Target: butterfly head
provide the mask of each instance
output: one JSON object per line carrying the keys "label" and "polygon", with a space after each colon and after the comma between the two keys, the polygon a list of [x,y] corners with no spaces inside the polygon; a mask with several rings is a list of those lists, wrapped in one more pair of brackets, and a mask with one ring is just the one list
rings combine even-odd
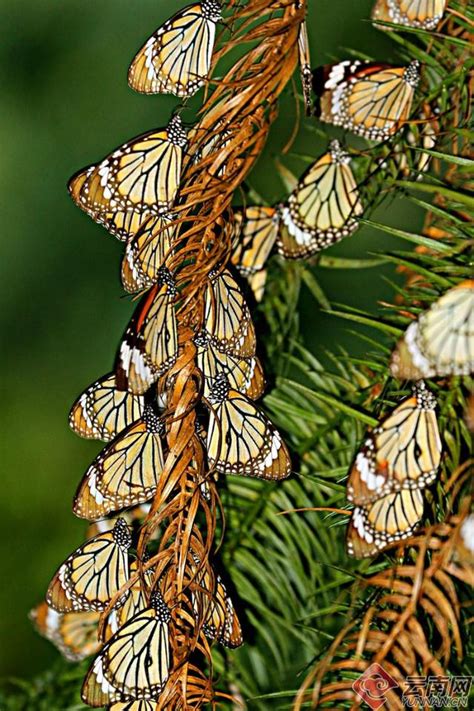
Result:
{"label": "butterfly head", "polygon": [[184,129],[181,117],[177,114],[170,119],[167,128],[167,132],[169,141],[178,147],[185,148],[187,144],[187,137],[185,129]]}
{"label": "butterfly head", "polygon": [[350,157],[348,153],[344,151],[337,139],[335,139],[330,142],[330,151],[331,157],[333,162],[337,164],[348,164],[350,161]]}
{"label": "butterfly head", "polygon": [[132,542],[131,536],[130,529],[126,522],[124,518],[118,518],[114,526],[113,533],[113,537],[116,544],[127,551],[130,547]]}
{"label": "butterfly head", "polygon": [[143,421],[145,424],[148,432],[158,434],[163,437],[165,433],[165,427],[163,422],[156,412],[154,407],[150,404],[146,404],[144,409],[143,416]]}
{"label": "butterfly head", "polygon": [[206,19],[216,23],[221,21],[222,17],[221,8],[221,4],[216,0],[204,0],[201,4],[202,14]]}
{"label": "butterfly head", "polygon": [[152,594],[150,598],[150,605],[155,611],[159,620],[164,623],[169,623],[171,619],[170,611],[160,591],[155,590]]}
{"label": "butterfly head", "polygon": [[161,266],[158,270],[158,278],[161,284],[167,286],[167,290],[169,295],[173,297],[177,295],[176,283],[169,269],[165,266]]}
{"label": "butterfly head", "polygon": [[216,404],[220,404],[224,402],[227,398],[230,387],[229,381],[225,373],[220,373],[212,380],[212,387],[210,388],[209,399],[212,403]]}
{"label": "butterfly head", "polygon": [[423,381],[419,381],[413,385],[413,394],[416,399],[417,403],[417,408],[421,410],[431,410],[436,408],[437,402],[435,397],[432,392],[430,392]]}
{"label": "butterfly head", "polygon": [[414,88],[418,85],[420,78],[420,68],[421,66],[419,60],[413,60],[406,68],[404,74],[404,81]]}
{"label": "butterfly head", "polygon": [[206,330],[200,330],[196,335],[193,340],[195,345],[200,348],[207,349],[209,345],[210,341],[210,336]]}

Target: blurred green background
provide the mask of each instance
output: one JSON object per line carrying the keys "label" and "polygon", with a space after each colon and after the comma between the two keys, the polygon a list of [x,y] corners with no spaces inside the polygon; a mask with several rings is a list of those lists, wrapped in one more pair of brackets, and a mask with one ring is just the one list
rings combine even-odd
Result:
{"label": "blurred green background", "polygon": [[[149,0],[100,0],[96,2],[44,0],[15,0],[0,6],[2,101],[0,128],[2,135],[1,183],[2,271],[3,394],[1,420],[2,466],[1,512],[2,582],[0,589],[0,675],[29,676],[47,667],[55,655],[53,647],[33,633],[26,612],[41,599],[56,567],[81,541],[86,526],[71,513],[71,502],[77,483],[101,445],[77,439],[67,428],[67,412],[73,400],[82,389],[112,367],[116,345],[132,309],[132,303],[122,295],[118,277],[122,246],[72,204],[65,189],[68,177],[79,168],[102,157],[128,138],[166,123],[176,100],[172,97],[146,97],[135,94],[127,87],[126,74],[131,57],[151,32],[184,3]],[[395,60],[394,45],[367,21],[373,0],[310,0],[309,27],[313,65],[346,57],[348,47],[385,61]],[[345,272],[319,270],[317,276],[331,300],[374,309],[375,299],[390,298],[394,293],[383,277],[393,276],[390,268]],[[251,178],[252,185],[269,200],[282,199],[284,190],[271,163],[292,132],[295,102],[289,93],[264,155]],[[317,355],[325,347],[351,343],[347,324],[314,312],[314,302],[303,297],[302,314],[309,344]],[[365,256],[368,250],[383,250],[387,240],[395,247],[392,239],[363,228],[351,239],[333,249],[334,254]],[[393,202],[378,218],[415,231],[421,218],[404,203],[402,209]],[[325,145],[310,128],[301,131],[293,150],[316,157]],[[304,165],[289,158],[287,165],[300,171]]]}

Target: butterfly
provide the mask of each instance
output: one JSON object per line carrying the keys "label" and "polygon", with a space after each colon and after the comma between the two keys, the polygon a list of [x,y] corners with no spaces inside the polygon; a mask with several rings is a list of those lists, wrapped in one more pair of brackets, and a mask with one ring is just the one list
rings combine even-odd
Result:
{"label": "butterfly", "polygon": [[392,356],[391,371],[394,376],[401,379],[419,379],[425,377],[442,377],[450,375],[467,375],[474,372],[474,279],[461,282],[449,290],[415,321],[410,324]]}
{"label": "butterfly", "polygon": [[358,61],[345,61],[317,70],[313,73],[313,84],[315,91],[320,97],[321,120],[351,131],[356,134],[375,141],[385,140],[395,133],[408,118],[414,95],[420,76],[420,64],[416,59],[406,67],[394,67],[385,64]]}
{"label": "butterfly", "polygon": [[270,479],[281,479],[290,475],[291,465],[288,451],[280,435],[263,412],[259,411],[247,397],[230,388],[229,381],[225,374],[221,373],[214,379],[207,401],[210,406],[209,425],[207,439],[207,449],[209,465],[221,474],[235,474]]}
{"label": "butterfly", "polygon": [[189,97],[196,93],[208,77],[215,38],[217,24],[221,19],[221,4],[216,0],[202,0],[202,2],[186,6],[167,21],[151,36],[135,57],[129,69],[128,80],[129,86],[138,92],[147,94],[170,93],[180,97]]}
{"label": "butterfly", "polygon": [[278,210],[272,207],[255,206],[234,210],[235,231],[232,241],[232,248],[231,261],[241,275],[247,279],[257,301],[260,301],[263,296],[267,273],[265,267],[268,258],[274,246],[279,231],[280,217]]}
{"label": "butterfly", "polygon": [[424,507],[423,492],[418,489],[404,489],[388,494],[377,500],[366,507],[356,507],[353,511],[347,534],[347,548],[349,555],[359,558],[370,557],[378,553],[392,543],[409,537],[420,522]]}
{"label": "butterfly", "polygon": [[[446,8],[447,0],[376,0],[372,13],[372,20],[377,21],[388,22],[415,28],[419,28],[427,30],[431,30],[436,28],[442,18]],[[379,28],[387,30],[391,28],[378,25]]]}
{"label": "butterfly", "polygon": [[112,705],[108,707],[110,711],[156,711],[158,707],[157,703],[152,701],[145,700],[141,700],[135,701],[132,701],[125,702],[119,702]]}
{"label": "butterfly", "polygon": [[78,172],[69,181],[68,188],[74,202],[98,223],[102,224],[114,235],[123,240],[127,240],[136,233],[143,222],[152,215],[158,215],[169,210],[174,203],[179,186],[183,152],[188,142],[180,118],[177,114],[171,119],[166,128],[155,130],[139,136],[122,145],[97,165],[93,165]]}
{"label": "butterfly", "polygon": [[151,406],[147,405],[144,411],[143,418],[121,433],[118,438],[104,448],[88,469],[81,482],[74,499],[73,510],[78,517],[93,520],[102,518],[121,509],[138,505],[147,501],[153,497],[159,477],[164,465],[162,438],[164,434],[164,425]]}
{"label": "butterfly", "polygon": [[174,279],[166,267],[160,267],[158,276],[159,281],[141,300],[128,325],[120,345],[116,361],[116,383],[119,390],[126,390],[137,395],[145,393],[157,379],[175,363],[178,353],[178,337],[174,303],[177,292]]}
{"label": "butterfly", "polygon": [[168,678],[170,665],[169,624],[171,617],[169,609],[160,593],[156,591],[150,597],[149,605],[130,620],[105,644],[90,668],[82,688],[82,698],[85,703],[94,707],[99,707],[118,702],[155,699],[162,690]]}
{"label": "butterfly", "polygon": [[356,183],[349,164],[349,155],[342,150],[338,141],[334,140],[330,145],[330,150],[315,162],[305,173],[281,210],[281,220],[287,229],[280,232],[277,244],[279,253],[288,258],[297,258],[308,257],[333,244],[356,230],[359,224],[355,218],[363,212]]}
{"label": "butterfly", "polygon": [[99,534],[82,545],[61,565],[49,586],[46,597],[48,605],[59,612],[84,611],[99,611],[104,610],[115,593],[120,590],[129,578],[128,551],[131,545],[131,532],[124,519],[118,518],[112,531]]}
{"label": "butterfly", "polygon": [[254,357],[242,358],[234,356],[228,353],[222,353],[212,342],[209,334],[205,331],[201,331],[194,338],[194,342],[197,347],[197,364],[204,376],[204,396],[208,398],[213,380],[221,373],[224,373],[228,379],[230,387],[254,400],[262,396],[265,385],[265,381],[261,364],[258,358]]}
{"label": "butterfly", "polygon": [[194,556],[194,583],[198,590],[193,590],[192,597],[195,613],[200,619],[204,614],[203,632],[207,637],[220,643],[229,648],[235,648],[241,646],[243,642],[242,632],[240,624],[231,599],[221,578],[217,573],[215,577],[215,585],[211,584],[210,575],[203,569],[199,568],[200,562],[198,557]]}
{"label": "butterfly", "polygon": [[357,455],[348,480],[347,491],[347,499],[359,506],[365,505],[389,493],[403,489],[424,488],[434,481],[439,467],[442,449],[435,410],[437,400],[421,381],[414,385],[412,397],[405,399],[371,432]]}
{"label": "butterfly", "polygon": [[110,441],[118,434],[140,418],[143,414],[144,404],[144,397],[116,389],[115,374],[109,374],[96,381],[83,392],[72,406],[69,416],[69,425],[74,432],[83,438]]}
{"label": "butterfly", "polygon": [[255,355],[256,345],[255,331],[249,310],[241,291],[230,272],[226,269],[220,273],[212,272],[209,276],[210,280],[206,292],[205,298],[204,329],[210,334],[212,343],[223,352],[242,357],[247,357]]}
{"label": "butterfly", "polygon": [[159,279],[160,270],[163,266],[167,257],[170,253],[173,228],[169,225],[173,219],[165,215],[158,217],[154,217],[147,220],[127,243],[122,263],[121,274],[122,285],[127,292],[133,293],[153,286]]}
{"label": "butterfly", "polygon": [[[123,604],[116,610],[118,625],[121,627],[141,611],[147,607],[147,592],[152,588],[154,574],[152,569],[149,568],[143,572],[143,580],[139,576],[129,589],[129,594]],[[130,578],[137,574],[139,570],[139,566],[137,561],[133,561],[130,566]]]}
{"label": "butterfly", "polygon": [[51,641],[68,661],[75,662],[80,661],[99,651],[101,645],[98,639],[97,630],[100,617],[100,612],[73,612],[62,614],[49,607],[46,602],[42,602],[30,611],[29,616],[39,634]]}

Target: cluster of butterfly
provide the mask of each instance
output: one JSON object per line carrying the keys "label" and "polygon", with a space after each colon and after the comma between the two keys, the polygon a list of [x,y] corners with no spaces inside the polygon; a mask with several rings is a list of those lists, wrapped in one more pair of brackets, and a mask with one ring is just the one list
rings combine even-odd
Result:
{"label": "cluster of butterfly", "polygon": [[[83,700],[90,705],[133,711],[152,711],[169,674],[171,664],[169,638],[170,609],[154,579],[153,569],[133,556],[136,534],[135,519],[154,495],[166,455],[165,399],[158,397],[156,383],[175,363],[179,354],[176,309],[181,297],[167,259],[173,252],[173,218],[179,194],[183,157],[190,143],[179,115],[173,116],[166,128],[148,132],[120,146],[110,156],[74,175],[68,187],[73,200],[98,223],[126,243],[122,267],[122,285],[130,294],[146,290],[122,338],[113,372],[92,384],[77,400],[70,413],[70,426],[81,436],[109,442],[85,473],[74,500],[74,513],[94,523],[90,539],[67,558],[54,577],[45,602],[32,612],[36,625],[71,660],[97,653],[83,686]],[[207,431],[199,430],[212,472],[282,479],[290,474],[290,456],[278,432],[253,402],[263,393],[264,377],[256,353],[255,333],[248,307],[230,271],[222,268],[210,274],[205,294],[203,328],[193,336],[203,380],[203,399],[208,411]],[[236,214],[236,231],[232,261],[262,292],[262,268],[275,243],[284,257],[307,257],[353,232],[362,209],[347,155],[335,141],[328,152],[309,168],[285,203],[274,208],[247,207]],[[322,72],[321,119],[374,140],[383,140],[397,131],[409,114],[419,72],[417,61],[404,68],[345,61]],[[217,25],[221,18],[221,4],[215,0],[204,0],[177,13],[150,38],[132,62],[128,84],[141,93],[171,93],[183,98],[191,97],[208,78]],[[241,628],[221,578],[211,581],[200,569],[199,558],[191,553],[190,567],[203,594],[192,593],[191,603],[208,636],[232,647],[242,643]],[[430,1],[387,0],[376,4],[394,20],[393,7],[418,6],[429,10]],[[104,626],[101,640],[96,636],[99,618],[119,595]],[[359,501],[361,513],[373,504],[362,501],[354,483],[354,502]],[[415,340],[418,348],[424,335],[421,325]],[[379,446],[380,434],[373,433],[374,448]],[[417,477],[426,487],[431,475]],[[319,74],[311,77],[317,87]]]}
{"label": "cluster of butterfly", "polygon": [[442,378],[454,375],[460,376],[474,374],[474,280],[465,280],[449,290],[426,311],[410,324],[392,355],[391,366],[392,374],[399,379],[415,380],[412,397],[403,401],[368,435],[356,457],[349,476],[347,487],[347,499],[355,505],[348,529],[347,542],[348,553],[356,557],[370,557],[396,541],[409,537],[421,520],[424,509],[423,490],[435,480],[440,465],[442,448],[435,411],[436,399],[423,382],[422,378]]}

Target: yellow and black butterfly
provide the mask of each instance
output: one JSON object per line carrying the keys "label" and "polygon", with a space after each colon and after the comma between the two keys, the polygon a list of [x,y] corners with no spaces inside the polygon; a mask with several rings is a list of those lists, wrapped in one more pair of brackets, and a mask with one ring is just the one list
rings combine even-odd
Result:
{"label": "yellow and black butterfly", "polygon": [[410,325],[398,344],[391,361],[391,370],[393,375],[401,379],[418,379],[426,377],[442,377],[452,375],[468,375],[474,372],[474,279],[469,279],[462,282],[448,291]]}
{"label": "yellow and black butterfly", "polygon": [[408,119],[414,95],[420,76],[420,64],[416,59],[406,67],[395,67],[385,64],[358,61],[345,61],[316,70],[313,74],[313,84],[316,94],[320,96],[320,116],[321,120],[346,129],[371,140],[382,141],[394,134]]}
{"label": "yellow and black butterfly", "polygon": [[201,331],[194,337],[194,342],[197,347],[197,364],[204,377],[204,386],[203,393],[205,397],[209,396],[213,381],[222,372],[228,379],[230,387],[254,400],[260,398],[263,394],[265,386],[265,381],[261,364],[258,358],[253,356],[246,358],[237,357],[230,354],[219,351],[216,346],[212,343],[210,335],[205,331]]}
{"label": "yellow and black butterfly", "polygon": [[153,701],[144,700],[132,701],[134,700],[126,702],[119,702],[112,705],[108,707],[109,711],[156,711],[158,708],[157,702]]}
{"label": "yellow and black butterfly", "polygon": [[216,32],[216,25],[221,19],[221,4],[216,0],[202,0],[202,2],[189,5],[178,12],[153,34],[137,54],[130,67],[128,77],[129,85],[138,92],[147,94],[170,93],[180,97],[191,97],[205,82],[209,73]]}
{"label": "yellow and black butterfly", "polygon": [[121,275],[122,285],[127,292],[134,293],[152,286],[159,280],[160,270],[164,265],[166,259],[171,251],[171,242],[173,229],[170,225],[172,219],[168,216],[164,216],[150,218],[144,222],[133,238],[128,241],[122,262]]}
{"label": "yellow and black butterfly", "polygon": [[311,98],[312,88],[312,76],[308,34],[306,21],[300,22],[298,40],[299,64],[301,81],[306,115],[310,116],[312,112],[312,102]]}
{"label": "yellow and black butterfly", "polygon": [[281,479],[290,475],[291,465],[288,451],[280,435],[263,412],[257,409],[247,397],[230,388],[227,376],[221,372],[214,380],[207,401],[210,407],[209,424],[207,439],[207,453],[210,466],[215,468],[217,472],[224,474],[235,474],[270,479]]}
{"label": "yellow and black butterfly", "polygon": [[320,158],[306,171],[289,197],[286,205],[281,207],[281,220],[287,230],[281,229],[277,242],[278,252],[287,258],[299,258],[308,257],[331,245],[354,232],[358,226],[357,218],[363,211],[356,183],[349,164],[350,160],[348,154],[342,150],[338,141],[334,140],[330,145],[330,150]]}
{"label": "yellow and black butterfly", "polygon": [[164,433],[164,425],[151,407],[147,405],[144,411],[143,418],[127,429],[101,452],[86,472],[75,496],[73,510],[78,517],[94,521],[124,508],[136,506],[147,501],[153,497],[164,463],[162,440]]}
{"label": "yellow and black butterfly", "polygon": [[[29,616],[39,634],[53,643],[64,658],[72,662],[78,662],[98,652],[101,646],[98,636],[98,627],[100,619],[100,613],[95,611],[59,613],[50,607],[46,602],[42,602],[30,611]],[[118,630],[110,616],[105,629],[105,638],[107,639]]]}
{"label": "yellow and black butterfly", "polygon": [[211,342],[215,344],[217,348],[223,352],[242,357],[255,356],[256,344],[255,332],[249,309],[240,289],[229,271],[226,269],[220,273],[213,272],[210,276],[209,284],[206,291],[205,302],[204,327],[211,337]]}
{"label": "yellow and black butterfly", "polygon": [[69,423],[72,430],[81,437],[89,439],[99,439],[105,441],[110,441],[118,434],[140,418],[143,414],[144,404],[144,397],[134,395],[125,391],[118,390],[116,386],[115,374],[109,374],[98,380],[90,386],[83,392],[72,406],[69,416]]}
{"label": "yellow and black butterfly", "polygon": [[136,233],[144,221],[152,215],[159,215],[170,210],[175,200],[179,186],[183,151],[187,144],[187,138],[180,118],[177,114],[170,121],[167,127],[149,132],[129,141],[118,148],[101,162],[80,171],[71,178],[68,187],[74,202],[97,222],[104,225],[110,232],[122,240],[127,240]]}
{"label": "yellow and black butterfly", "polygon": [[[143,573],[143,577],[138,577],[135,583],[129,589],[129,594],[123,604],[116,610],[118,626],[121,627],[127,622],[147,607],[147,595],[152,587],[154,574],[152,569],[149,568]],[[138,573],[139,566],[137,561],[133,561],[130,566],[130,578]]]}
{"label": "yellow and black butterfly", "polygon": [[260,301],[263,296],[267,273],[265,268],[267,260],[274,246],[279,231],[280,217],[278,210],[272,207],[258,206],[253,206],[234,210],[235,230],[232,242],[232,248],[231,261],[242,276],[246,278],[254,294],[256,301]]}
{"label": "yellow and black butterfly", "polygon": [[168,678],[170,666],[169,625],[171,618],[169,609],[160,593],[155,590],[150,597],[149,606],[131,619],[105,644],[93,663],[87,675],[82,688],[82,698],[85,703],[96,708],[120,702],[156,699],[157,695],[161,692]]}
{"label": "yellow and black butterfly", "polygon": [[[447,0],[376,0],[372,13],[372,20],[377,21],[388,22],[405,26],[427,30],[435,29],[441,20],[445,11]],[[389,27],[378,25],[380,29],[391,29]]]}
{"label": "yellow and black butterfly", "polygon": [[119,390],[126,390],[137,395],[145,393],[157,379],[173,365],[178,356],[178,343],[177,328],[174,304],[177,293],[174,279],[166,267],[161,267],[158,274],[159,282],[143,297],[134,313],[122,339],[116,361],[116,383]]}
{"label": "yellow and black butterfly", "polygon": [[423,489],[434,481],[440,464],[442,449],[435,410],[437,400],[421,381],[413,387],[413,396],[404,400],[371,432],[357,455],[349,476],[347,487],[347,499],[359,506],[366,505],[390,493],[404,489]]}
{"label": "yellow and black butterfly", "polygon": [[82,545],[61,565],[49,586],[46,597],[47,604],[60,613],[75,611],[103,611],[115,593],[119,591],[129,578],[128,550],[131,544],[131,532],[124,519],[118,518],[112,531],[99,534]]}
{"label": "yellow and black butterfly", "polygon": [[390,544],[409,537],[417,527],[423,514],[424,505],[423,492],[418,489],[403,489],[399,491],[388,494],[370,504],[366,507],[356,507],[353,511],[347,534],[347,549],[349,554],[357,558],[371,557],[377,554]]}
{"label": "yellow and black butterfly", "polygon": [[204,569],[200,569],[200,559],[193,555],[195,565],[193,583],[198,589],[193,589],[192,600],[195,613],[200,618],[204,617],[203,632],[210,639],[215,640],[227,647],[234,648],[241,646],[243,642],[242,630],[231,599],[220,576],[215,574],[215,585],[211,583],[210,575]]}

